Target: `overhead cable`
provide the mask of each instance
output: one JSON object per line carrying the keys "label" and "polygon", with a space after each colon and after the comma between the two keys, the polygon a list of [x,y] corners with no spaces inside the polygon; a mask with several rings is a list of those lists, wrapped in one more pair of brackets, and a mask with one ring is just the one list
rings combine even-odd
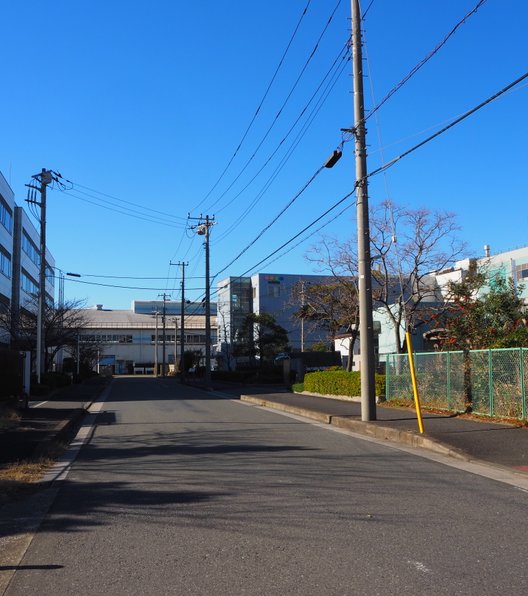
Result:
{"label": "overhead cable", "polygon": [[211,211],[214,207],[231,189],[245,171],[249,165],[253,160],[274,127],[298,85],[307,68],[317,51],[320,43],[330,24],[342,0],[338,0],[336,5],[321,33],[313,49],[305,63],[301,71],[285,99],[267,130],[250,157],[242,167],[241,171],[238,174],[225,190],[221,194],[207,209],[207,211]]}
{"label": "overhead cable", "polygon": [[399,161],[439,136],[455,126],[484,107],[517,85],[528,77],[528,72],[527,72],[492,96],[487,99],[465,113],[435,133],[405,152],[389,161],[378,168],[367,174],[367,178],[375,175],[387,169]]}
{"label": "overhead cable", "polygon": [[302,21],[308,10],[311,0],[308,1],[300,17],[281,58],[258,106],[254,114],[234,152],[224,169],[212,187],[205,196],[194,209],[195,210],[209,197],[223,178],[242,146],[260,111],[277,76],[279,71],[281,68],[300,27]]}

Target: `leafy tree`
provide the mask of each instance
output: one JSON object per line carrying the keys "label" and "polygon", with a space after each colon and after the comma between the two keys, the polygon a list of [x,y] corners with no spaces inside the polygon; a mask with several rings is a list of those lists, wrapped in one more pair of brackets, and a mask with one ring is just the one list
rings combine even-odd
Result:
{"label": "leafy tree", "polygon": [[272,362],[274,357],[277,353],[287,351],[289,347],[287,331],[277,323],[273,315],[267,313],[255,314],[253,313],[246,316],[241,326],[238,331],[235,339],[234,352],[235,356],[247,356],[252,358],[259,357],[261,365],[265,362]]}
{"label": "leafy tree", "polygon": [[445,349],[482,349],[504,347],[517,347],[528,346],[528,331],[526,327],[526,312],[523,300],[518,296],[519,288],[515,287],[513,280],[496,277],[491,280],[486,272],[472,270],[463,281],[449,283],[447,300],[448,304],[444,321],[446,332]]}

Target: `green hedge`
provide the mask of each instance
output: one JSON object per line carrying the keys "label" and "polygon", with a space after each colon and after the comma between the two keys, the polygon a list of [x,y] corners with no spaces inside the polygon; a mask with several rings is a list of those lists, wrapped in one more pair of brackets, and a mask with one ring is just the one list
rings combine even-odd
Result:
{"label": "green hedge", "polygon": [[[339,371],[323,371],[307,373],[304,378],[304,390],[310,392],[328,395],[361,396],[361,386],[360,371],[348,372],[340,369]],[[376,374],[375,379],[376,395],[381,396],[385,394],[385,376]]]}

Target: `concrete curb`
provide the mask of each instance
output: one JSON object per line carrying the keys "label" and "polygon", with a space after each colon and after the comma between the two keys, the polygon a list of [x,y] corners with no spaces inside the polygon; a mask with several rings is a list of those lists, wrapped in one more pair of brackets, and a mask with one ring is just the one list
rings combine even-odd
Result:
{"label": "concrete curb", "polygon": [[264,407],[297,415],[339,428],[383,440],[408,445],[412,447],[426,449],[433,452],[465,461],[472,460],[468,455],[461,451],[430,437],[422,435],[415,431],[401,430],[385,425],[381,422],[366,422],[341,416],[335,416],[299,407],[279,403],[255,396],[241,395],[239,400]]}

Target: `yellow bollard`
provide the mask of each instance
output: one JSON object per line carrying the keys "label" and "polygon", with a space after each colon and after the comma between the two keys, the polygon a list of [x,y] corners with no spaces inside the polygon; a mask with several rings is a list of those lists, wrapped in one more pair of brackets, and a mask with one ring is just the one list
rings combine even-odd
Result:
{"label": "yellow bollard", "polygon": [[422,435],[424,432],[423,422],[422,419],[421,408],[416,377],[416,373],[414,363],[414,358],[412,349],[410,332],[406,330],[406,339],[409,361],[410,370],[413,389],[414,399],[417,415],[419,431]]}

